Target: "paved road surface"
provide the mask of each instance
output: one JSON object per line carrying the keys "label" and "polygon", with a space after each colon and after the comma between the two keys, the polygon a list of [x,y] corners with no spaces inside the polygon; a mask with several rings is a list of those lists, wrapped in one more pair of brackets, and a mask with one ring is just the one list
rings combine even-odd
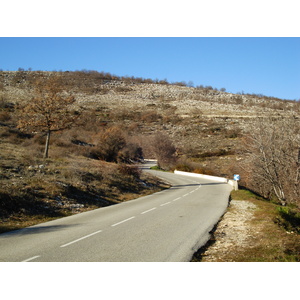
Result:
{"label": "paved road surface", "polygon": [[[52,261],[56,262],[97,261],[109,262],[113,261],[122,262],[128,261],[135,262],[140,261],[171,262],[189,261],[195,251],[205,244],[209,237],[209,232],[217,222],[227,208],[229,195],[231,188],[228,184],[169,173],[146,170],[172,184],[172,188],[147,196],[119,204],[55,220],[12,232],[0,234],[0,261],[41,261],[45,262]],[[144,169],[148,168],[150,164],[146,164]]]}

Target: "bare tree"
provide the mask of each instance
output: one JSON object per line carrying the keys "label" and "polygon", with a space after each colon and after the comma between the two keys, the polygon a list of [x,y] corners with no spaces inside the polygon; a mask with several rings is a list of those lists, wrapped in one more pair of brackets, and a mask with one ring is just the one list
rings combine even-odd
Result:
{"label": "bare tree", "polygon": [[273,194],[278,198],[282,205],[286,205],[287,203],[299,201],[300,192],[299,177],[299,165],[300,133],[299,120],[295,118],[290,118],[276,119],[267,118],[257,121],[251,131],[247,140],[246,148],[249,153],[245,170],[250,170],[248,175],[251,183],[254,188],[258,189],[262,196],[269,197]]}
{"label": "bare tree", "polygon": [[165,134],[160,132],[153,137],[152,144],[152,148],[158,162],[159,167],[164,169],[168,169],[175,163],[176,159],[175,152],[176,154],[176,149],[169,137]]}
{"label": "bare tree", "polygon": [[55,76],[47,78],[43,78],[36,81],[34,85],[34,94],[32,99],[23,107],[18,124],[18,128],[22,130],[30,130],[36,132],[46,133],[46,138],[44,154],[44,158],[48,158],[49,145],[51,133],[55,131],[60,131],[69,128],[73,123],[76,117],[77,117],[75,113],[71,111],[70,107],[75,102],[75,98],[64,91],[58,76]]}

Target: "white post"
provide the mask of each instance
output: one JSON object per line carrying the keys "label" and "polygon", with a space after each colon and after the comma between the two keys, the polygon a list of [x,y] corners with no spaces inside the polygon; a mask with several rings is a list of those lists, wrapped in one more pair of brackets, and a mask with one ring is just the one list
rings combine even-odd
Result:
{"label": "white post", "polygon": [[238,189],[238,182],[236,179],[234,182],[234,190],[237,191]]}

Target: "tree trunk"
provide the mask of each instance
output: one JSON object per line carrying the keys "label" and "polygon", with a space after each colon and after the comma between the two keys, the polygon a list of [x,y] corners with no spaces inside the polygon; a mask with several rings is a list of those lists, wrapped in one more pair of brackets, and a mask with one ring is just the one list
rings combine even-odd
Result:
{"label": "tree trunk", "polygon": [[43,158],[46,159],[44,158],[48,158],[49,144],[50,140],[51,130],[48,130],[46,138],[46,142],[45,147],[44,154]]}

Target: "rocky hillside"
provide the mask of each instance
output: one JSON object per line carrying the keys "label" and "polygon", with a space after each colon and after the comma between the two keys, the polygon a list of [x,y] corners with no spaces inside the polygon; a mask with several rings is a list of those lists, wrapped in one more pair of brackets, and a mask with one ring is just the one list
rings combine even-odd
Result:
{"label": "rocky hillside", "polygon": [[[248,129],[250,124],[258,118],[269,116],[276,118],[287,118],[294,117],[299,118],[300,112],[300,103],[261,95],[239,94],[233,94],[207,87],[189,87],[182,83],[170,84],[165,81],[155,81],[147,79],[128,77],[117,77],[110,74],[91,71],[84,71],[80,72],[56,72],[64,83],[66,90],[71,92],[76,98],[76,107],[82,109],[98,122],[107,124],[112,123],[121,124],[121,126],[128,129],[131,135],[150,135],[160,131],[167,133],[173,140],[180,154],[184,154],[212,168],[220,175],[230,175],[230,168],[239,158],[241,151],[241,139]],[[31,97],[31,87],[34,80],[40,77],[52,76],[54,72],[18,71],[16,72],[0,72],[0,99],[6,103],[20,104]]]}

